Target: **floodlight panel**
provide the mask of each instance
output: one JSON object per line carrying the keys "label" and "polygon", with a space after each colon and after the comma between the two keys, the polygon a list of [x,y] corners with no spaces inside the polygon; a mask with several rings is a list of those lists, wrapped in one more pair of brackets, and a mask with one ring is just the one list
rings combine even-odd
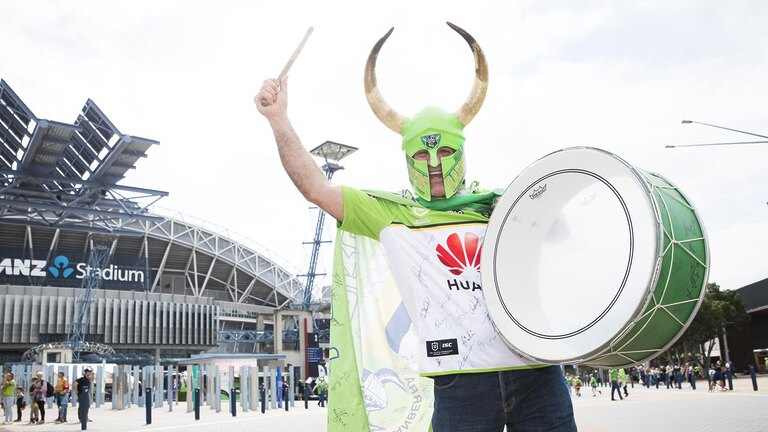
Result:
{"label": "floodlight panel", "polygon": [[22,124],[17,116],[16,117],[9,107],[0,105],[0,123],[2,126],[4,140],[10,145],[21,148],[21,143],[25,136],[29,136],[27,129],[27,125]]}
{"label": "floodlight panel", "polygon": [[310,153],[316,156],[324,158],[325,160],[334,161],[339,161],[356,151],[358,148],[351,146],[331,141],[327,141],[310,151]]}
{"label": "floodlight panel", "polygon": [[0,80],[0,119],[6,128],[20,141],[22,140],[25,135],[29,137],[30,124],[37,119],[35,116],[4,80]]}
{"label": "floodlight panel", "polygon": [[94,160],[105,148],[109,147],[109,142],[116,134],[111,131],[103,129],[98,123],[94,124],[87,120],[84,116],[80,115],[75,123],[75,125],[81,128],[78,134],[86,145],[88,149],[93,155]]}
{"label": "floodlight panel", "polygon": [[13,169],[20,159],[24,151],[24,147],[28,142],[30,135],[30,125],[37,120],[32,113],[4,80],[0,80],[0,160],[3,167]]}
{"label": "floodlight panel", "polygon": [[43,120],[38,122],[34,130],[29,144],[21,160],[19,170],[30,170],[36,173],[49,174],[54,172],[57,164],[64,152],[70,145],[71,139],[76,130],[75,126],[47,120]]}
{"label": "floodlight panel", "polygon": [[57,167],[60,173],[66,177],[74,179],[82,179],[85,173],[89,172],[88,165],[80,158],[78,151],[75,147],[71,146],[64,151],[64,155],[58,162]]}
{"label": "floodlight panel", "polygon": [[16,153],[14,150],[15,146],[15,142],[12,138],[8,136],[8,132],[4,129],[0,129],[0,161],[2,161],[2,166],[9,168],[13,168],[14,164],[17,160],[16,157]]}

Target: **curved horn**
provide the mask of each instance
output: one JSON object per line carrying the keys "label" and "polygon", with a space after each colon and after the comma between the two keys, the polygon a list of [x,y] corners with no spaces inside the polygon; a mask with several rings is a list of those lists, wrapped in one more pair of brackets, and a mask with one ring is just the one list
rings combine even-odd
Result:
{"label": "curved horn", "polygon": [[377,57],[381,48],[395,28],[393,26],[375,45],[370,53],[366,64],[364,77],[365,91],[368,102],[374,113],[381,122],[390,129],[399,134],[401,132],[404,121],[404,117],[388,105],[379,91],[377,81],[375,69]]}
{"label": "curved horn", "polygon": [[467,126],[479,111],[483,103],[487,93],[488,83],[488,68],[484,53],[474,38],[464,30],[448,21],[447,25],[462,36],[469,45],[472,50],[475,62],[475,77],[472,90],[462,106],[455,114],[462,125]]}

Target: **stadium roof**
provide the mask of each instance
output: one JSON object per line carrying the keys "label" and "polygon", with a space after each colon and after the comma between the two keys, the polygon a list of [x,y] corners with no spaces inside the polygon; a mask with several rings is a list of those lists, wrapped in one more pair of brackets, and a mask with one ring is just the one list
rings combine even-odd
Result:
{"label": "stadium roof", "polygon": [[740,295],[747,311],[748,312],[752,312],[768,308],[768,278],[762,280],[743,287],[736,290]]}
{"label": "stadium roof", "polygon": [[[152,213],[159,221],[130,221],[123,229],[133,234],[114,236],[110,249],[111,257],[110,264],[142,274],[134,280],[103,280],[103,289],[130,290],[213,298],[222,302],[252,305],[256,307],[281,308],[300,301],[303,285],[286,264],[268,250],[222,229],[183,214],[168,212],[164,214]],[[63,278],[52,276],[49,270],[56,258],[64,256],[72,269],[87,261],[87,252],[90,248],[90,234],[84,231],[16,224],[8,224],[0,217],[0,284],[44,286],[63,286],[80,287],[80,282],[74,277]],[[28,264],[23,272],[13,265],[19,260],[37,260],[38,276],[28,271],[34,265]]]}

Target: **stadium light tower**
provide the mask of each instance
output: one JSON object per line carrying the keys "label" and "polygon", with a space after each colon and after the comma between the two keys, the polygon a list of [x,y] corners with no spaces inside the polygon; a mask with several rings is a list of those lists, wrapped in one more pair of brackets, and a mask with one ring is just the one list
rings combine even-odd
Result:
{"label": "stadium light tower", "polygon": [[[309,152],[313,155],[322,158],[325,162],[321,167],[326,176],[327,180],[330,182],[335,172],[345,168],[338,163],[344,158],[355,152],[358,148],[330,141],[326,141]],[[319,275],[325,275],[316,273],[317,262],[320,249],[323,243],[329,243],[329,241],[323,241],[322,237],[325,215],[324,211],[320,209],[315,227],[313,240],[303,244],[312,244],[312,249],[309,266],[306,274],[301,276],[306,276],[306,281],[301,306],[303,310],[308,310],[311,302],[311,298],[315,277]]]}

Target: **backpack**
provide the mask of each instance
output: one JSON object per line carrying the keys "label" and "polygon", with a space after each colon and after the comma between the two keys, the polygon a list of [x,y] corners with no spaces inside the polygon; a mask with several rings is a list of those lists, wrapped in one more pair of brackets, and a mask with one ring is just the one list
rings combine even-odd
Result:
{"label": "backpack", "polygon": [[54,396],[54,388],[47,382],[45,382],[46,388],[46,393],[45,391],[46,397],[47,398],[49,398]]}

